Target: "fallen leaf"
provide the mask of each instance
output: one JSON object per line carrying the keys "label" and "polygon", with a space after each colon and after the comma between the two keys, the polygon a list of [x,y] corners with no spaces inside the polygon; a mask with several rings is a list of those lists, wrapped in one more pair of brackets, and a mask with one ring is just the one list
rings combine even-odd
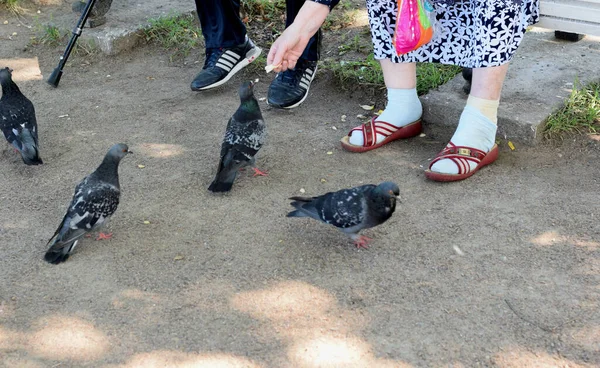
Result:
{"label": "fallen leaf", "polygon": [[360,105],[361,108],[365,110],[369,111],[374,109],[374,105]]}
{"label": "fallen leaf", "polygon": [[146,77],[148,80],[155,80],[155,78],[150,76]]}
{"label": "fallen leaf", "polygon": [[328,151],[327,154],[327,155],[331,155],[334,153],[332,151]]}
{"label": "fallen leaf", "polygon": [[63,114],[65,115],[60,115],[57,117],[62,118],[70,116],[67,114]]}
{"label": "fallen leaf", "polygon": [[420,137],[424,137],[427,135],[424,133],[422,133],[418,136]]}
{"label": "fallen leaf", "polygon": [[144,220],[143,223],[146,224],[150,224],[150,221],[146,220]]}
{"label": "fallen leaf", "polygon": [[514,144],[510,141],[508,141],[508,145],[511,150],[515,150],[515,148]]}
{"label": "fallen leaf", "polygon": [[305,193],[305,189],[304,188],[300,188],[299,192],[301,193]]}
{"label": "fallen leaf", "polygon": [[259,97],[259,101],[264,101],[267,99],[265,97],[261,97],[260,99]]}
{"label": "fallen leaf", "polygon": [[383,112],[383,110],[379,110],[376,114],[377,115],[381,115]]}
{"label": "fallen leaf", "polygon": [[142,169],[145,168],[145,165],[140,165],[142,164],[138,165],[137,164],[138,168]]}
{"label": "fallen leaf", "polygon": [[456,253],[461,256],[464,256],[464,253],[458,246],[454,245],[453,248]]}
{"label": "fallen leaf", "polygon": [[5,25],[9,24],[8,20],[6,20],[2,23]]}
{"label": "fallen leaf", "polygon": [[320,179],[321,183],[325,183],[328,181],[326,179],[322,178]]}
{"label": "fallen leaf", "polygon": [[342,115],[341,117],[341,121],[344,122],[346,121],[347,116],[346,115]]}
{"label": "fallen leaf", "polygon": [[359,113],[356,117],[360,119],[364,119],[367,117],[364,115],[360,114]]}
{"label": "fallen leaf", "polygon": [[13,36],[17,36],[17,32],[13,32],[12,35]]}
{"label": "fallen leaf", "polygon": [[334,126],[332,126],[333,131],[334,130],[336,130],[338,129]]}
{"label": "fallen leaf", "polygon": [[183,256],[179,255],[177,256],[175,256],[174,259],[176,261],[183,260],[184,258]]}

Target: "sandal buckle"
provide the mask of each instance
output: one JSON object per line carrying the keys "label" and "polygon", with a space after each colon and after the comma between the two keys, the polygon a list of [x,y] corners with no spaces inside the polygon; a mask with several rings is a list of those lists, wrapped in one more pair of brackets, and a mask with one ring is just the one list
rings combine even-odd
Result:
{"label": "sandal buckle", "polygon": [[467,156],[471,156],[471,150],[466,148],[459,148],[458,150],[458,154],[460,155]]}

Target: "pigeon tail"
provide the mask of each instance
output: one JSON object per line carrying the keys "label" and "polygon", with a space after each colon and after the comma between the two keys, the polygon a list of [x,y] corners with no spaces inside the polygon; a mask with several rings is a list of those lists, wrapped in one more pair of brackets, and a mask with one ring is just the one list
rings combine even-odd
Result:
{"label": "pigeon tail", "polygon": [[77,240],[66,244],[58,244],[55,242],[45,254],[44,259],[47,262],[53,264],[58,264],[64,262],[68,259],[70,254],[73,250],[77,244]]}
{"label": "pigeon tail", "polygon": [[313,200],[315,198],[305,197],[291,197],[290,199],[295,201],[290,203],[296,210],[288,213],[287,217],[310,217],[319,220],[321,220],[317,209],[315,208]]}
{"label": "pigeon tail", "polygon": [[30,130],[25,128],[20,131],[19,137],[20,142],[21,140],[22,147],[20,151],[23,160],[25,164],[30,165],[38,165],[43,164],[42,160],[39,156],[39,152],[33,136]]}
{"label": "pigeon tail", "polygon": [[212,192],[229,192],[232,188],[234,182],[237,175],[237,171],[231,171],[227,172],[219,172],[209,187],[208,190]]}
{"label": "pigeon tail", "polygon": [[299,210],[296,210],[289,212],[286,217],[312,217],[310,216],[309,216],[305,213]]}

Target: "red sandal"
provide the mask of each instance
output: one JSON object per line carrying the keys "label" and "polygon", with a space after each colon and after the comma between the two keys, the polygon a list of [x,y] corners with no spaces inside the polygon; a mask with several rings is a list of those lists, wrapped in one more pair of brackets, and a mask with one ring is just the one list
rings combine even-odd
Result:
{"label": "red sandal", "polygon": [[[381,121],[376,121],[374,116],[371,121],[351,130],[349,134],[341,139],[341,144],[343,148],[351,152],[355,152],[359,153],[369,151],[380,147],[383,145],[399,139],[403,139],[413,137],[419,135],[422,130],[422,125],[420,119],[405,126],[399,128],[389,123]],[[355,145],[350,143],[349,139],[354,131],[358,131],[362,132],[364,140],[362,146]],[[381,142],[377,143],[377,134],[381,134],[385,137]]]}
{"label": "red sandal", "polygon": [[[425,171],[425,176],[429,179],[436,181],[445,182],[457,181],[465,179],[473,175],[481,168],[492,163],[497,159],[499,151],[496,143],[488,153],[471,147],[461,146],[457,146],[450,142],[436,157],[429,165],[429,169]],[[431,167],[437,162],[444,159],[450,159],[458,166],[458,174],[450,174],[431,171]],[[468,161],[474,162],[478,165],[472,171]]]}

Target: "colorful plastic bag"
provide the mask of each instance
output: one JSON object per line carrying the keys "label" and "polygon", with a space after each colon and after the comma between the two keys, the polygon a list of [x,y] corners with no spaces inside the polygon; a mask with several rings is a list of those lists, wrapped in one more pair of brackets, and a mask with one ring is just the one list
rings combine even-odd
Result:
{"label": "colorful plastic bag", "polygon": [[433,36],[433,22],[435,18],[432,5],[426,0],[398,0],[398,11],[393,41],[397,54],[401,55],[417,49],[430,41]]}

